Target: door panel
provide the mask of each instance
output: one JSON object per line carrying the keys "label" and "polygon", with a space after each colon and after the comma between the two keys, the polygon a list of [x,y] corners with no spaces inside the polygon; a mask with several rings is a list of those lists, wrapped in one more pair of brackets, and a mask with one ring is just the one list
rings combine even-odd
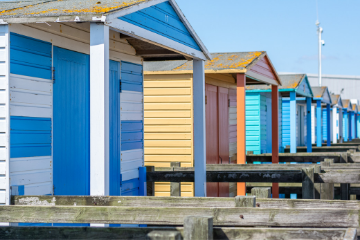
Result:
{"label": "door panel", "polygon": [[[216,86],[206,84],[205,88],[206,102],[206,149],[207,157],[206,164],[219,164],[218,140],[219,139],[218,132],[218,101],[217,99],[218,95]],[[217,197],[219,190],[219,183],[207,183],[207,197]]]}
{"label": "door panel", "polygon": [[[229,164],[229,101],[229,89],[220,87],[218,87],[218,108],[219,134],[219,160],[219,164]],[[219,197],[229,197],[229,183],[219,183]]]}
{"label": "door panel", "polygon": [[54,181],[54,195],[90,195],[90,125],[89,121],[90,115],[90,95],[89,56],[87,55],[71,51],[56,47],[54,47],[55,80],[54,87],[53,139]]}

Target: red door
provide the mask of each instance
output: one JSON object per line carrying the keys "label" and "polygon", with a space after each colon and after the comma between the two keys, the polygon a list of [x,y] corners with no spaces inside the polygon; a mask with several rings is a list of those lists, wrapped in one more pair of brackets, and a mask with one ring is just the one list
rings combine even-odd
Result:
{"label": "red door", "polygon": [[[205,88],[206,100],[206,141],[207,157],[206,164],[219,164],[218,140],[219,136],[218,135],[218,104],[217,96],[218,98],[218,90],[216,86],[206,84]],[[219,187],[219,183],[207,183],[207,197],[218,197]]]}
{"label": "red door", "polygon": [[[229,164],[229,108],[228,104],[229,94],[229,89],[206,84],[206,136],[207,158],[207,164]],[[207,197],[229,197],[229,183],[207,183]]]}
{"label": "red door", "polygon": [[[219,148],[219,164],[229,164],[229,89],[220,87],[218,87],[218,120]],[[219,183],[219,197],[229,197],[229,183]]]}

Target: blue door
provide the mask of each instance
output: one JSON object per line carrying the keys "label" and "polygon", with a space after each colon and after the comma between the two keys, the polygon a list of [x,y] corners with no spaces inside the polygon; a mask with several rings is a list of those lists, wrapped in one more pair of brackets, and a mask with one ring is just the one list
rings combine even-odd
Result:
{"label": "blue door", "polygon": [[60,48],[54,46],[54,56],[53,58],[55,70],[54,91],[53,135],[54,187],[54,195],[90,195],[90,126],[89,122],[90,112],[90,77],[89,73],[90,69],[90,63],[88,55],[83,54]]}
{"label": "blue door", "polygon": [[120,159],[121,152],[120,148],[121,140],[120,142],[121,137],[120,106],[120,62],[110,61],[110,65],[109,92],[110,112],[109,110],[110,128],[110,196],[120,196],[121,190],[120,191],[121,185]]}

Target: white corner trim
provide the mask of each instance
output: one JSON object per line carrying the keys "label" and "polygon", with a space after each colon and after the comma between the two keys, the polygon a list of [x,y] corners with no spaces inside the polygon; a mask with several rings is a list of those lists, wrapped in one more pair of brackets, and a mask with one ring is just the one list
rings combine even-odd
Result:
{"label": "white corner trim", "polygon": [[105,25],[106,25],[112,28],[116,31],[122,32],[125,34],[133,37],[153,44],[162,47],[179,53],[187,56],[193,58],[200,60],[207,60],[207,58],[203,52],[197,50],[160,35],[127,22],[123,21],[119,19],[114,19],[111,21],[106,21]]}
{"label": "white corner trim", "polygon": [[93,22],[94,21],[98,21],[105,22],[107,18],[106,16],[103,16],[99,17],[92,17]]}
{"label": "white corner trim", "polygon": [[128,8],[120,10],[117,11],[108,15],[107,16],[107,20],[110,21],[129,14],[139,11],[143,9],[168,1],[169,0],[155,0],[151,1],[147,1],[136,5],[131,6]]}
{"label": "white corner trim", "polygon": [[195,31],[192,27],[190,23],[188,21],[178,5],[177,4],[175,0],[169,0],[169,2],[172,6],[182,21],[189,32],[200,47],[201,49],[210,61],[212,58],[211,54],[209,52],[206,47],[198,36]]}

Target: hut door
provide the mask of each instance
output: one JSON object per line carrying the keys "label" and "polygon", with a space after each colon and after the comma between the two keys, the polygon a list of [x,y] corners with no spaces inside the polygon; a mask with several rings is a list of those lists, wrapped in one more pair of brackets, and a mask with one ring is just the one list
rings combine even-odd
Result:
{"label": "hut door", "polygon": [[53,158],[54,164],[53,168],[54,176],[54,195],[90,195],[90,125],[89,121],[90,117],[90,62],[89,55],[83,54],[60,48],[54,46],[54,56],[55,78],[54,87],[53,140]]}
{"label": "hut door", "polygon": [[[219,151],[218,146],[219,146],[218,123],[218,100],[217,102],[218,94],[218,90],[216,86],[206,84],[205,89],[206,100],[205,98],[206,106],[206,149],[207,157],[206,164],[219,164]],[[219,183],[207,183],[207,197],[219,197]]]}
{"label": "hut door", "polygon": [[[229,89],[220,87],[218,87],[218,111],[219,133],[219,164],[229,164]],[[229,183],[219,183],[219,197],[229,197]]]}
{"label": "hut door", "polygon": [[[207,158],[207,164],[229,164],[229,109],[228,103],[229,95],[229,90],[225,88],[218,87],[206,84],[206,114]],[[229,183],[207,183],[207,197],[229,197]]]}

